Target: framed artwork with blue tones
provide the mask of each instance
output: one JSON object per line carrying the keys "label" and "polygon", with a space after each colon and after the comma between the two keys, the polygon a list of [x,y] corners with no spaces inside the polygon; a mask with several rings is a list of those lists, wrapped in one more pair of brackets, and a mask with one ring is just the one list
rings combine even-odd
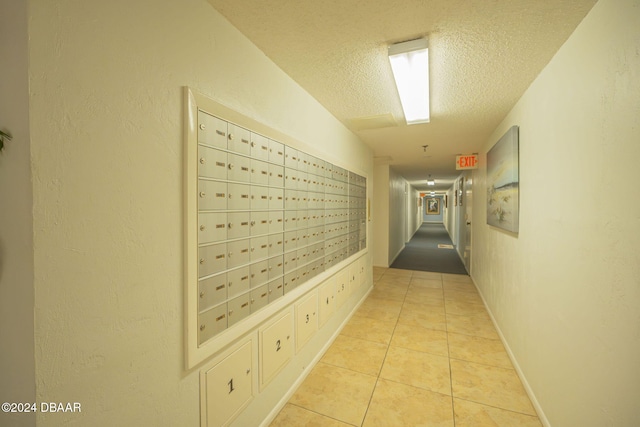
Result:
{"label": "framed artwork with blue tones", "polygon": [[512,232],[518,233],[519,228],[519,126],[512,126],[487,153],[487,224]]}

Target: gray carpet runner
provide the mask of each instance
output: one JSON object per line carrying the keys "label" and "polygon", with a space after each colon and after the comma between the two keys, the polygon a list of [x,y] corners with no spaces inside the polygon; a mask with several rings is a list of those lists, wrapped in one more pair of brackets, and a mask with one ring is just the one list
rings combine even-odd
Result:
{"label": "gray carpet runner", "polygon": [[443,247],[444,246],[454,246],[443,224],[436,224],[424,223],[418,230],[410,241],[405,246],[403,250],[390,267],[393,268],[456,274],[468,274],[458,254],[455,249]]}

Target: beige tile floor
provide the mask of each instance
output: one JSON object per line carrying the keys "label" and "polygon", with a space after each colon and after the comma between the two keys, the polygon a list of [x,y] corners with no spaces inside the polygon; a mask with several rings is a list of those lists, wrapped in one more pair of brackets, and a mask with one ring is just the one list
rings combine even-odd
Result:
{"label": "beige tile floor", "polygon": [[480,297],[468,276],[393,269],[374,268],[374,289],[303,383],[274,420],[270,426],[427,426],[470,427],[493,426],[542,426],[506,353]]}

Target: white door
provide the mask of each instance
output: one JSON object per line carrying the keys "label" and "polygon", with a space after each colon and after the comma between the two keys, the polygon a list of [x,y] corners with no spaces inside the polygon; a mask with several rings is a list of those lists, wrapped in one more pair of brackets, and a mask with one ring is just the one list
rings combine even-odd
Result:
{"label": "white door", "polygon": [[472,209],[473,193],[472,180],[469,176],[465,181],[464,185],[465,217],[465,230],[466,238],[463,256],[464,265],[466,270],[470,275],[471,261],[472,233],[471,234],[472,220]]}

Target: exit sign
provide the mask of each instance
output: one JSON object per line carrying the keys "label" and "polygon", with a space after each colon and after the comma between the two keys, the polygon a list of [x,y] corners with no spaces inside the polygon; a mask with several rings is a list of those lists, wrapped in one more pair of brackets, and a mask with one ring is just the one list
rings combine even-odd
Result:
{"label": "exit sign", "polygon": [[478,155],[462,155],[456,156],[456,170],[476,169],[478,164]]}

